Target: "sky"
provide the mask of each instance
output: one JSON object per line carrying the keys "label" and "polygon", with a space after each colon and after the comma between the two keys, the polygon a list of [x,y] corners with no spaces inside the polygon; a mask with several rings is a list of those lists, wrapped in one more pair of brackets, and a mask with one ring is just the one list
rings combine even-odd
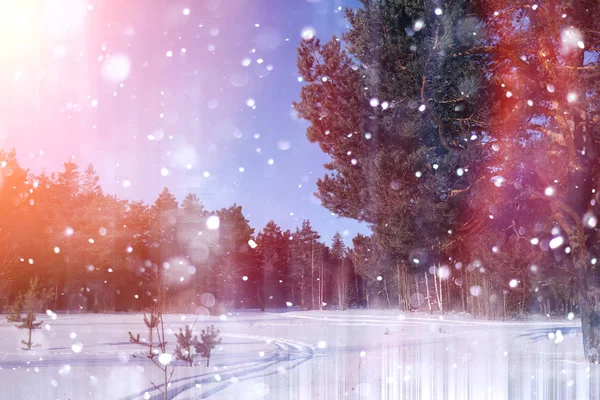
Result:
{"label": "sky", "polygon": [[122,198],[152,203],[165,185],[180,200],[188,193],[196,193],[208,209],[216,209],[236,203],[242,205],[246,216],[257,231],[272,219],[286,229],[294,229],[307,217],[327,243],[337,230],[343,233],[348,244],[357,232],[368,233],[367,226],[331,215],[314,196],[317,179],[325,174],[323,164],[329,160],[316,145],[309,143],[304,134],[308,123],[297,118],[290,104],[299,98],[301,85],[296,68],[296,50],[303,36],[315,34],[325,41],[347,29],[342,8],[358,6],[355,0],[126,0],[122,1],[78,0],[26,0],[0,3],[0,84],[5,93],[0,98],[0,149],[16,149],[20,164],[36,173],[59,171],[63,162],[72,159],[83,168],[91,162],[98,171],[104,191]]}

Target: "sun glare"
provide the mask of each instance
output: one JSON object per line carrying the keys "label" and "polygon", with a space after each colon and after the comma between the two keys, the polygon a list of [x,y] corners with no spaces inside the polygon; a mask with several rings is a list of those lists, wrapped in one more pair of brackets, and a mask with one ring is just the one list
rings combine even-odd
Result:
{"label": "sun glare", "polygon": [[88,10],[83,0],[28,0],[8,1],[0,0],[0,51],[4,60],[8,60],[32,52],[41,42],[49,37],[59,39],[65,36],[72,35],[80,31],[85,21],[85,17]]}

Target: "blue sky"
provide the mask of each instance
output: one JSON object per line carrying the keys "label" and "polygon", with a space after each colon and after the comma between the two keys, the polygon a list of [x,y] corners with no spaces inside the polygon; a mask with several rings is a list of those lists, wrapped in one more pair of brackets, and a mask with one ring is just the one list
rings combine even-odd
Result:
{"label": "blue sky", "polygon": [[303,29],[310,27],[325,41],[347,28],[339,7],[356,6],[356,2],[332,0],[218,0],[196,1],[136,0],[117,2],[66,0],[73,9],[81,7],[81,13],[65,11],[63,24],[66,28],[46,26],[30,35],[25,51],[8,55],[0,72],[0,82],[15,95],[2,101],[5,112],[0,119],[0,147],[15,147],[22,165],[38,173],[43,167],[51,173],[72,156],[81,167],[90,162],[97,167],[104,190],[122,197],[152,202],[165,185],[181,200],[188,192],[196,193],[210,210],[234,203],[241,204],[253,227],[258,230],[270,219],[291,230],[307,217],[327,242],[336,231],[345,232],[347,243],[358,232],[368,232],[366,226],[333,216],[313,196],[318,178],[323,176],[326,157],[315,144],[310,144],[305,137],[306,122],[296,119],[290,104],[299,97],[300,84],[296,70],[296,51]]}

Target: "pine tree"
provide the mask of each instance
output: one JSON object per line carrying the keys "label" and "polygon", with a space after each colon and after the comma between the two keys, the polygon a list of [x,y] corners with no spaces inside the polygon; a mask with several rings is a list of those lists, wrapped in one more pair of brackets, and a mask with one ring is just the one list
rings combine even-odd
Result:
{"label": "pine tree", "polygon": [[192,335],[192,330],[187,324],[185,327],[185,331],[180,327],[180,334],[175,334],[177,342],[177,346],[175,351],[175,355],[177,359],[182,360],[190,366],[192,366],[195,355],[195,349],[201,344],[198,340],[197,335]]}
{"label": "pine tree", "polygon": [[254,293],[250,285],[240,286],[240,282],[243,276],[249,276],[256,257],[255,250],[250,247],[249,243],[254,232],[244,214],[241,206],[234,204],[229,207],[221,209],[217,213],[220,222],[218,230],[208,232],[207,238],[212,254],[210,261],[211,275],[208,290],[225,305],[232,305],[239,306],[243,293]]}
{"label": "pine tree", "polygon": [[[318,285],[317,276],[318,263],[320,247],[318,240],[320,236],[312,227],[309,220],[303,220],[301,228],[297,228],[292,236],[291,251],[291,276],[296,282],[296,287],[300,294],[300,303],[303,308],[314,308],[317,306],[316,302],[315,289]],[[310,295],[310,303],[307,301]]]}
{"label": "pine tree", "polygon": [[79,195],[84,198],[93,197],[97,196],[102,194],[102,190],[99,184],[100,179],[94,166],[90,162],[81,176],[80,189]]}
{"label": "pine tree", "polygon": [[[28,251],[39,236],[33,238],[31,233],[40,230],[40,227],[32,217],[33,210],[29,203],[31,196],[29,192],[32,188],[32,183],[28,172],[20,166],[17,160],[15,151],[5,152],[0,149],[0,274],[0,297],[5,297],[11,282],[15,277],[18,267],[19,253],[23,254]],[[0,308],[4,305],[0,303]]]}
{"label": "pine tree", "polygon": [[[584,352],[590,362],[600,362],[600,273],[592,260],[599,255],[597,222],[600,169],[598,164],[600,103],[598,78],[600,38],[597,34],[597,22],[600,17],[600,4],[593,0],[571,1],[544,0],[537,2],[493,0],[473,2],[481,33],[473,48],[465,51],[453,50],[452,57],[458,60],[470,60],[486,67],[490,89],[487,95],[495,106],[483,138],[494,149],[496,154],[476,176],[487,185],[481,188],[475,208],[483,211],[473,220],[470,238],[475,237],[493,223],[503,223],[510,235],[539,243],[539,249],[566,271],[565,281],[577,280],[579,310],[582,320]],[[570,252],[566,256],[562,246],[569,246]]]}
{"label": "pine tree", "polygon": [[[488,86],[485,67],[468,58],[448,57],[452,52],[470,50],[476,43],[463,32],[471,27],[465,24],[472,9],[466,1],[457,1],[446,5],[442,17],[433,12],[439,4],[428,0],[400,1],[362,0],[362,8],[345,11],[351,29],[341,39],[335,38],[323,44],[318,38],[303,41],[298,50],[298,69],[304,83],[299,101],[294,105],[300,116],[310,122],[306,136],[333,159],[324,166],[329,172],[317,182],[319,198],[322,204],[337,215],[368,223],[372,229],[382,263],[378,266],[371,264],[357,266],[363,277],[383,276],[382,290],[389,299],[387,284],[381,267],[385,264],[388,276],[413,259],[412,252],[428,253],[427,266],[445,260],[458,244],[451,232],[457,230],[463,222],[460,214],[470,212],[466,202],[472,189],[481,184],[476,178],[492,150],[483,141],[471,139],[481,136],[490,107],[485,97]],[[372,278],[367,278],[368,287],[374,288]],[[366,271],[371,267],[378,269],[377,274]]]}
{"label": "pine tree", "polygon": [[150,209],[150,216],[149,247],[151,250],[153,260],[157,263],[161,264],[177,254],[178,250],[177,233],[177,222],[178,204],[174,195],[165,187]]}
{"label": "pine tree", "polygon": [[352,240],[353,247],[350,254],[356,273],[364,279],[365,283],[365,298],[368,309],[373,301],[373,294],[378,294],[374,287],[377,281],[377,277],[383,275],[383,266],[381,262],[382,255],[377,242],[372,236],[366,236],[358,233]]}
{"label": "pine tree", "polygon": [[177,234],[180,246],[185,253],[189,256],[191,261],[195,263],[205,263],[208,257],[207,244],[205,238],[206,222],[207,212],[199,198],[194,194],[188,194],[183,200],[180,207],[177,224]]}
{"label": "pine tree", "polygon": [[[168,374],[169,364],[170,366],[173,354],[167,352],[167,342],[165,338],[165,334],[163,314],[165,307],[165,299],[164,282],[161,281],[155,303],[149,314],[144,313],[144,323],[148,330],[148,335],[146,340],[140,338],[138,333],[135,337],[131,331],[128,332],[130,343],[141,345],[148,347],[148,351],[143,355],[147,358],[162,372],[163,378],[162,388],[151,382],[155,389],[162,393],[164,400],[168,400],[168,387],[175,370],[175,366],[171,366],[171,373]],[[156,336],[157,342],[153,342]]]}
{"label": "pine tree", "polygon": [[[199,266],[208,264],[210,253],[209,248],[210,242],[208,239],[206,223],[207,213],[204,205],[196,195],[190,193],[182,200],[178,214],[177,223],[177,236],[182,255],[185,255],[191,264]],[[193,285],[193,291],[195,296],[193,305],[197,305],[205,285],[205,280],[202,274],[197,273],[190,278]]]}
{"label": "pine tree", "polygon": [[335,284],[335,294],[340,310],[345,310],[348,306],[350,301],[351,285],[351,279],[349,264],[347,257],[348,250],[344,244],[342,235],[337,231],[333,238],[331,248],[331,257],[333,264],[333,274],[335,277],[334,286]]}
{"label": "pine tree", "polygon": [[82,181],[81,173],[78,166],[74,161],[68,161],[63,164],[63,170],[56,175],[56,184],[63,189],[60,192],[60,193],[64,199],[68,201],[73,202],[80,191],[81,179]]}
{"label": "pine tree", "polygon": [[196,351],[201,357],[206,358],[207,362],[206,366],[208,367],[209,365],[212,351],[217,345],[221,343],[222,339],[220,337],[220,331],[213,326],[215,325],[209,325],[206,329],[202,329],[200,337],[200,342],[196,343],[194,347]]}
{"label": "pine tree", "polygon": [[257,285],[257,294],[259,298],[259,304],[263,310],[268,300],[270,305],[284,306],[286,301],[286,297],[290,283],[288,279],[290,271],[290,235],[289,231],[282,231],[280,227],[273,221],[269,221],[258,235],[256,239],[257,261],[255,274]]}
{"label": "pine tree", "polygon": [[28,333],[28,337],[27,341],[23,340],[20,342],[25,346],[22,350],[31,350],[33,345],[32,340],[32,332],[41,327],[42,321],[36,322],[35,312],[44,305],[52,298],[53,294],[52,289],[43,289],[39,287],[39,279],[35,277],[30,280],[30,284],[28,290],[24,293],[20,293],[10,310],[7,320],[10,322],[17,323],[17,328],[22,329],[27,329]]}

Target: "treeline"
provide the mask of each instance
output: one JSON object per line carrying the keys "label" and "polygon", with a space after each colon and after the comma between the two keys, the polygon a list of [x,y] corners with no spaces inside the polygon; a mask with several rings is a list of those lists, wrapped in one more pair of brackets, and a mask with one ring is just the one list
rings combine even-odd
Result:
{"label": "treeline", "polygon": [[[39,277],[40,285],[53,289],[54,296],[47,305],[55,310],[120,311],[148,309],[156,299],[159,280],[166,278],[168,309],[180,311],[209,311],[217,313],[232,307],[272,308],[293,305],[315,309],[331,304],[337,295],[332,285],[333,280],[355,290],[360,284],[353,272],[341,235],[336,235],[329,249],[307,220],[293,232],[283,230],[272,220],[259,232],[255,232],[243,214],[241,206],[235,204],[219,210],[207,210],[197,195],[189,194],[179,203],[166,187],[152,204],[119,199],[102,191],[97,173],[91,164],[82,172],[74,162],[66,162],[59,173],[34,175],[19,165],[14,152],[0,152],[0,297],[4,306],[27,288],[30,278]],[[344,293],[340,295],[345,308],[349,305],[351,296]]]}
{"label": "treeline", "polygon": [[[30,278],[39,277],[39,285],[54,291],[46,306],[55,310],[110,311],[135,311],[149,309],[158,296],[159,282],[167,284],[166,309],[175,312],[200,312],[218,314],[232,308],[278,308],[294,306],[310,309],[362,307],[428,311],[432,312],[461,311],[492,318],[501,318],[526,311],[558,312],[565,313],[573,310],[575,293],[572,281],[556,276],[541,263],[539,269],[516,267],[531,260],[531,244],[525,240],[518,253],[494,252],[495,260],[482,259],[464,265],[460,262],[434,260],[431,253],[422,249],[412,252],[409,259],[391,256],[375,236],[358,235],[352,239],[352,248],[346,248],[341,234],[336,233],[329,247],[306,219],[295,231],[284,230],[272,221],[257,232],[250,226],[239,205],[208,211],[196,195],[188,194],[180,203],[165,187],[153,204],[119,199],[102,191],[97,173],[91,164],[83,172],[70,160],[59,173],[34,175],[19,166],[14,152],[0,152],[0,297],[4,307],[27,288]],[[494,247],[495,239],[482,237],[480,245]],[[504,269],[485,270],[490,263],[502,265]]]}

